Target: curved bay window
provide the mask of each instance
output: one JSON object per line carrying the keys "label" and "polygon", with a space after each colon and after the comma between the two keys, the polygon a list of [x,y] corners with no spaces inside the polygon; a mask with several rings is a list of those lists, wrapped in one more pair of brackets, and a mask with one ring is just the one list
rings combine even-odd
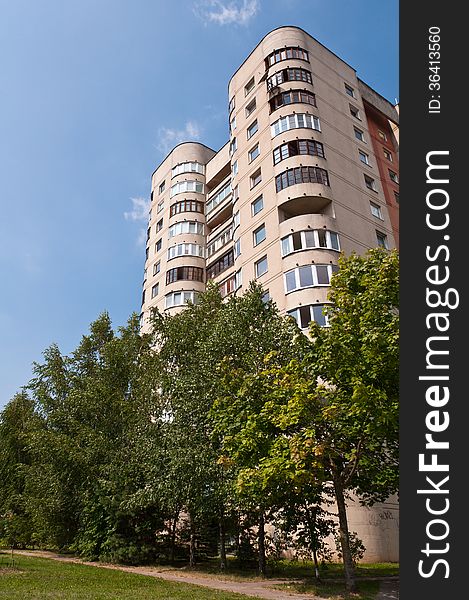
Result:
{"label": "curved bay window", "polygon": [[296,290],[310,287],[329,286],[332,275],[338,270],[338,266],[330,264],[326,265],[317,264],[310,264],[308,265],[300,266],[285,273],[285,291],[288,293]]}
{"label": "curved bay window", "polygon": [[293,156],[304,155],[317,156],[323,158],[325,158],[323,143],[313,140],[296,140],[283,144],[273,150],[273,159],[274,165],[278,164],[281,161]]}
{"label": "curved bay window", "polygon": [[267,69],[271,66],[279,62],[290,59],[296,59],[301,60],[308,61],[309,59],[308,51],[302,48],[298,47],[286,47],[281,49],[274,51],[265,58],[265,64]]}
{"label": "curved bay window", "polygon": [[311,72],[305,69],[299,68],[286,68],[276,73],[267,79],[267,88],[269,91],[278,86],[279,84],[290,81],[301,81],[307,83],[312,84],[312,77]]}
{"label": "curved bay window", "polygon": [[172,168],[171,176],[174,177],[177,175],[184,173],[189,173],[193,172],[198,173],[203,175],[205,171],[204,165],[196,161],[186,162],[178,164]]}
{"label": "curved bay window", "polygon": [[204,282],[204,269],[199,267],[187,266],[182,266],[171,269],[166,272],[166,284],[174,283],[174,282],[183,280]]}
{"label": "curved bay window", "polygon": [[283,106],[296,103],[302,103],[309,104],[315,107],[317,106],[315,94],[311,92],[302,90],[291,90],[279,93],[269,100],[270,108],[271,113]]}
{"label": "curved bay window", "polygon": [[187,212],[191,212],[204,213],[204,206],[203,202],[198,201],[194,200],[183,200],[175,203],[170,206],[170,217],[180,213]]}
{"label": "curved bay window", "polygon": [[292,233],[281,239],[282,256],[286,256],[292,253],[303,250],[322,248],[340,251],[339,240],[338,234],[335,232],[322,229],[316,230],[305,230]]}
{"label": "curved bay window", "polygon": [[317,131],[321,131],[319,118],[317,116],[306,113],[294,113],[280,118],[271,125],[271,134],[272,138],[288,130],[302,128],[313,129]]}
{"label": "curved bay window", "polygon": [[324,311],[325,304],[316,304],[312,305],[307,305],[299,307],[289,311],[287,314],[295,319],[298,325],[302,329],[307,329],[311,321],[314,321],[323,328],[329,325],[328,318]]}
{"label": "curved bay window", "polygon": [[326,170],[318,167],[299,167],[290,169],[275,177],[276,191],[278,192],[292,185],[303,183],[318,183],[324,185],[329,186],[329,178]]}

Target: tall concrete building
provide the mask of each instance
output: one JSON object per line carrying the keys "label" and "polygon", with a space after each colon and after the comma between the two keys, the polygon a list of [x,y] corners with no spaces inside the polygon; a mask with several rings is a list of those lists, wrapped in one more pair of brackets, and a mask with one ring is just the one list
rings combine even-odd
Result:
{"label": "tall concrete building", "polygon": [[[152,308],[174,312],[182,309],[187,301],[195,302],[209,279],[216,281],[223,296],[244,291],[252,279],[258,281],[283,313],[292,315],[304,331],[312,319],[327,327],[323,307],[328,301],[328,288],[341,252],[362,254],[371,247],[394,248],[398,243],[398,112],[394,106],[359,79],[353,68],[301,29],[289,26],[276,29],[264,37],[230,79],[227,113],[230,138],[218,152],[198,142],[185,142],[175,147],[153,173],[151,185],[151,206],[148,229],[141,316],[142,331],[149,329],[148,317]],[[395,502],[368,511],[357,511],[357,519],[364,521],[357,530],[366,532],[369,560],[397,558],[397,532],[383,536],[382,528],[395,528],[397,522]]]}
{"label": "tall concrete building", "polygon": [[396,247],[398,242],[398,158],[395,132],[399,116],[394,106],[357,78],[355,70],[299,27],[281,27],[266,35],[229,80],[228,116],[231,139],[217,152],[198,142],[185,142],[175,147],[152,174],[151,207],[148,228],[142,303],[142,329],[147,330],[150,309],[177,311],[189,300],[194,302],[210,278],[217,282],[223,295],[242,293],[252,279],[259,281],[282,312],[291,314],[305,330],[311,318],[326,326],[322,308],[327,301],[329,283],[341,251],[362,253],[373,246]]}

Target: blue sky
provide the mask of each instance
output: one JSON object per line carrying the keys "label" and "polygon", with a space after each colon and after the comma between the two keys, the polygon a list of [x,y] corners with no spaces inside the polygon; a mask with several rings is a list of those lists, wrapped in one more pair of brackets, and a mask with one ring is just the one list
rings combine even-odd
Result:
{"label": "blue sky", "polygon": [[217,150],[228,139],[227,110],[227,85],[229,78],[265,34],[282,25],[299,25],[355,68],[361,78],[392,102],[398,95],[398,0],[354,0],[175,0],[0,0],[0,271],[2,286],[0,297],[0,407],[31,378],[32,361],[41,361],[43,349],[56,342],[65,355],[74,349],[92,321],[104,310],[108,310],[115,326],[124,324],[132,311],[139,311],[144,255],[143,234],[145,230],[151,173],[171,147],[185,139],[197,139]]}

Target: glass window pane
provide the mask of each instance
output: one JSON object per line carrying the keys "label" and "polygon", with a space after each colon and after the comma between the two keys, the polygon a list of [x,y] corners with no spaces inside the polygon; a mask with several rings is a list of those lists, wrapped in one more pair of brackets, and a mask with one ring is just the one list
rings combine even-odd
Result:
{"label": "glass window pane", "polygon": [[324,305],[314,305],[312,306],[313,312],[313,320],[321,326],[325,326],[326,324],[326,319],[324,313]]}
{"label": "glass window pane", "polygon": [[305,287],[314,285],[313,284],[312,269],[309,265],[307,266],[299,267],[299,275],[300,287]]}
{"label": "glass window pane", "polygon": [[321,265],[316,267],[317,278],[318,280],[318,284],[329,284],[329,276],[328,267],[324,265]]}
{"label": "glass window pane", "polygon": [[295,270],[286,273],[285,277],[286,291],[288,292],[293,290],[297,287],[296,285]]}

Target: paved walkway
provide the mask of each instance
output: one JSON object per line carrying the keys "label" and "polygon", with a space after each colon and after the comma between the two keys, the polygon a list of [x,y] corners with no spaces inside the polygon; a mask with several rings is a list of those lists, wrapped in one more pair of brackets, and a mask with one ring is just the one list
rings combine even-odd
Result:
{"label": "paved walkway", "polygon": [[[186,583],[223,591],[230,592],[271,600],[290,600],[294,597],[304,600],[323,600],[311,594],[297,594],[271,588],[271,586],[292,582],[292,580],[284,579],[254,580],[245,581],[216,578],[208,575],[187,573],[168,567],[158,567],[126,566],[87,561],[77,558],[46,551],[37,551],[15,550],[15,554],[52,559],[64,562],[75,563],[104,568],[118,570],[162,579],[179,583]],[[399,597],[397,581],[383,581],[380,586],[380,591],[375,600],[397,600]]]}

